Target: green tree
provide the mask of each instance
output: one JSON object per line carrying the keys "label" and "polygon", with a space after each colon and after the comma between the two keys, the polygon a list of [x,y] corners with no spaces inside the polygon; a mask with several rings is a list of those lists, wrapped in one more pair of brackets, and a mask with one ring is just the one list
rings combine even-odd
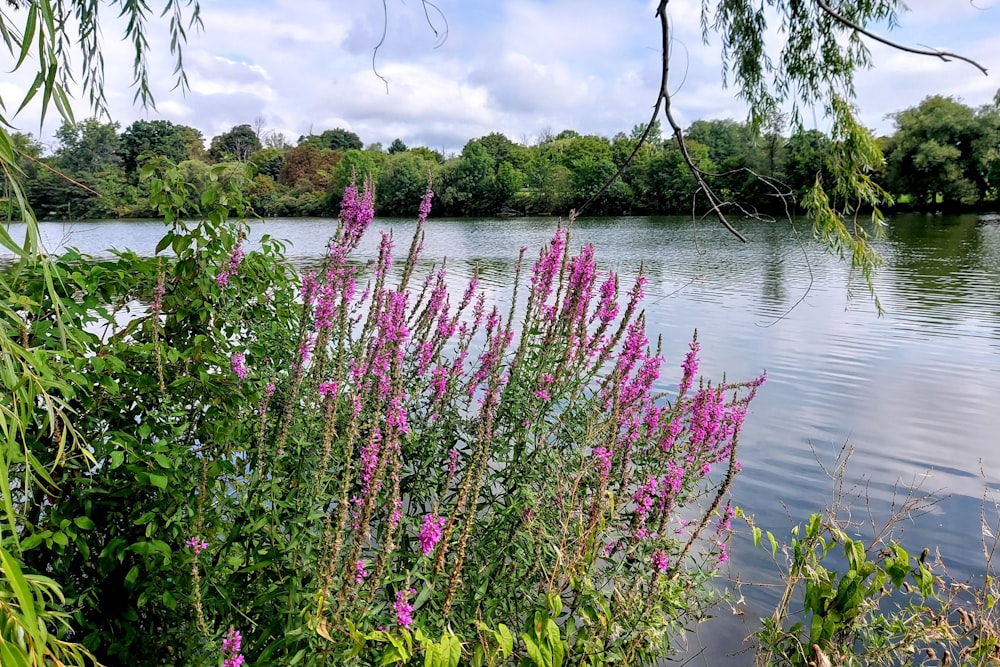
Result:
{"label": "green tree", "polygon": [[103,167],[120,165],[122,161],[119,150],[120,142],[117,123],[103,123],[94,118],[76,122],[64,121],[55,133],[60,145],[56,151],[59,167],[64,170],[78,174],[94,173]]}
{"label": "green tree", "polygon": [[522,172],[528,160],[527,150],[523,147],[513,142],[501,133],[493,132],[476,140],[482,145],[498,167],[505,162],[510,163],[513,168]]}
{"label": "green tree", "polygon": [[829,137],[816,129],[795,132],[788,140],[786,146],[786,155],[782,171],[782,179],[799,201],[818,181],[829,184],[834,183],[829,164],[831,147]]}
{"label": "green tree", "polygon": [[250,157],[250,161],[255,167],[258,173],[270,177],[273,181],[277,181],[284,162],[286,150],[273,147],[267,147],[253,153]]}
{"label": "green tree", "polygon": [[923,100],[918,106],[893,114],[897,129],[890,141],[888,152],[888,173],[890,186],[898,193],[908,195],[914,201],[927,206],[963,204],[972,204],[982,199],[988,188],[988,168],[982,160],[983,147],[996,142],[997,137],[986,116],[978,114],[971,108],[951,98],[932,96]]}
{"label": "green tree", "polygon": [[390,155],[380,171],[376,199],[377,210],[380,215],[395,216],[415,216],[420,202],[426,190],[429,179],[436,180],[436,175],[440,170],[440,164],[416,152],[407,151]]}
{"label": "green tree", "polygon": [[[635,193],[635,206],[644,213],[671,214],[688,214],[697,203],[695,197],[698,187],[697,181],[689,170],[677,144],[668,144],[636,167],[632,182]],[[707,172],[714,171],[714,165],[710,159],[708,147],[693,140],[688,140],[687,147],[698,168]],[[703,210],[704,202],[700,202],[699,208]]]}
{"label": "green tree", "polygon": [[[40,169],[39,160],[42,153],[42,145],[29,133],[14,132],[9,137],[11,148],[15,155],[15,165],[26,182],[29,198],[31,185],[35,180]],[[0,195],[3,199],[3,205],[0,209],[0,215],[5,216],[9,214],[20,218],[20,213],[17,208],[9,206],[13,183],[10,174],[5,170],[0,176],[0,182],[3,188]]]}
{"label": "green tree", "polygon": [[203,144],[202,133],[197,129],[163,120],[146,121],[138,119],[121,133],[119,149],[126,174],[131,177],[135,177],[143,155],[163,157],[176,163],[197,156],[192,154],[194,147]]}
{"label": "green tree", "polygon": [[444,164],[446,158],[440,152],[424,147],[415,147],[408,150],[412,153],[419,155],[427,160],[433,161],[440,165]]}
{"label": "green tree", "polygon": [[355,178],[359,183],[370,177],[377,182],[379,178],[379,170],[376,155],[368,151],[353,148],[346,151],[334,169],[327,189],[329,209],[332,213],[337,211],[344,188]]}
{"label": "green tree", "polygon": [[244,162],[248,161],[251,155],[262,148],[260,140],[250,124],[242,124],[233,127],[232,129],[213,138],[209,150],[209,154],[212,160],[218,162],[229,160]]}
{"label": "green tree", "polygon": [[353,132],[340,127],[329,130],[327,130],[318,135],[299,136],[298,145],[304,144],[314,146],[318,148],[341,151],[345,151],[353,149],[359,150],[363,150],[363,143],[359,136]]}
{"label": "green tree", "polygon": [[497,214],[506,206],[513,195],[516,177],[512,177],[509,170],[504,173],[511,177],[502,184],[497,183],[496,174],[499,167],[481,142],[474,140],[467,143],[460,157],[446,163],[441,175],[440,199],[447,215],[468,216]]}
{"label": "green tree", "polygon": [[387,151],[391,155],[399,153],[406,152],[408,149],[405,143],[400,139],[396,137],[391,143]]}

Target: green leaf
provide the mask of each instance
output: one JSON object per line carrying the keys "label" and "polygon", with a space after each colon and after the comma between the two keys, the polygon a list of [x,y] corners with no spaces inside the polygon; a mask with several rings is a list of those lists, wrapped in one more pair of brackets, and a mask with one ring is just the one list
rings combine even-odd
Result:
{"label": "green leaf", "polygon": [[458,667],[461,657],[461,643],[457,636],[447,631],[442,637],[440,644],[442,648],[443,667]]}
{"label": "green leaf", "polygon": [[124,581],[126,588],[130,589],[134,588],[139,576],[139,565],[134,565],[129,571],[126,576]]}
{"label": "green leaf", "polygon": [[174,233],[171,231],[166,234],[157,244],[153,253],[157,255],[160,253],[172,244],[174,237]]}
{"label": "green leaf", "polygon": [[161,468],[172,469],[175,467],[174,460],[162,454],[154,453],[153,456],[154,460],[159,464]]}
{"label": "green leaf", "polygon": [[545,663],[544,664],[540,649],[538,645],[528,633],[522,633],[521,637],[525,644],[528,657],[539,667],[544,667]]}
{"label": "green leaf", "polygon": [[500,648],[503,656],[505,659],[510,657],[513,652],[513,645],[514,643],[513,636],[509,628],[505,624],[500,623],[497,630],[499,637]]}
{"label": "green leaf", "polygon": [[150,483],[154,486],[161,489],[166,489],[168,481],[168,476],[163,474],[149,472],[148,476]]}
{"label": "green leaf", "polygon": [[31,667],[28,656],[19,645],[8,642],[5,642],[0,645],[0,664],[5,666],[9,665],[12,667]]}
{"label": "green leaf", "polygon": [[20,565],[15,558],[0,545],[0,560],[3,566],[3,576],[7,579],[17,598],[21,614],[24,618],[24,630],[28,633],[37,641],[38,625],[35,606],[35,601],[27,581],[24,577]]}

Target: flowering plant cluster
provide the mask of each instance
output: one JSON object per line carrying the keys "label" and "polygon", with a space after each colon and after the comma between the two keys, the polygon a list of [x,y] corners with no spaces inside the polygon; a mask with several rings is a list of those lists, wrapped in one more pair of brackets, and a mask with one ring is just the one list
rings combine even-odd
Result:
{"label": "flowering plant cluster", "polygon": [[280,244],[265,237],[259,249],[245,247],[246,229],[224,221],[238,197],[234,191],[188,199],[179,173],[156,186],[171,230],[161,243],[176,255],[170,262],[123,256],[77,279],[98,282],[111,273],[119,283],[112,302],[152,301],[147,316],[112,332],[85,357],[99,395],[77,408],[99,465],[66,470],[65,492],[44,521],[102,513],[94,535],[80,537],[92,560],[46,551],[44,566],[86,586],[67,592],[83,605],[76,619],[87,646],[106,663],[161,664],[165,650],[183,664],[437,664],[516,664],[558,654],[578,664],[650,664],[672,651],[674,637],[705,614],[713,594],[707,582],[727,557],[729,487],[739,468],[736,448],[749,403],[762,381],[711,383],[698,378],[698,341],[681,361],[676,382],[663,378],[668,362],[646,331],[642,302],[646,278],[601,270],[592,245],[574,248],[569,226],[560,226],[533,260],[521,249],[509,301],[494,301],[475,276],[459,281],[421,260],[431,190],[421,201],[414,235],[401,255],[392,233],[384,233],[368,266],[353,256],[374,215],[371,183],[345,189],[338,228],[321,264],[299,277],[282,259]]}

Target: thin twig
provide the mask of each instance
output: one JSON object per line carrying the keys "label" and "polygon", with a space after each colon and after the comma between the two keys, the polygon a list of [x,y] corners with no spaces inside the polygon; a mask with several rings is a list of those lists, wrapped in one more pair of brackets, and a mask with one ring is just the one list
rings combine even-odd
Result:
{"label": "thin twig", "polygon": [[967,57],[955,53],[934,49],[918,49],[895,42],[870,31],[834,10],[825,0],[816,0],[817,5],[828,15],[835,20],[845,26],[878,42],[904,52],[935,57],[947,62],[951,59],[961,60],[972,65],[981,71],[984,75],[988,75],[987,69],[977,62]]}
{"label": "thin twig", "polygon": [[15,149],[15,152],[27,159],[41,166],[70,183],[99,197],[104,196],[98,192],[89,187],[84,184],[77,181],[56,169],[48,164],[29,155],[20,150]]}

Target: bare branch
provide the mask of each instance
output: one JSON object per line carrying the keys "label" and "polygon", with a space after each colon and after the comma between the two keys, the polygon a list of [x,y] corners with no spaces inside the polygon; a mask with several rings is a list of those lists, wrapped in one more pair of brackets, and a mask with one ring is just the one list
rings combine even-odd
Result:
{"label": "bare branch", "polygon": [[664,114],[672,129],[683,158],[690,171],[698,183],[699,187],[709,201],[712,211],[722,225],[742,242],[747,242],[746,237],[732,226],[721,209],[722,202],[706,182],[702,172],[694,163],[688,151],[682,130],[671,112],[671,96],[668,89],[669,63],[669,23],[666,11],[666,6],[669,0],[660,0],[656,14],[661,24],[662,55],[661,82],[657,105],[662,101],[664,109]]}
{"label": "bare branch", "polygon": [[825,0],[816,0],[817,5],[828,15],[835,20],[845,26],[876,41],[901,51],[921,55],[936,57],[948,63],[951,59],[961,60],[972,65],[981,71],[984,75],[988,75],[987,69],[977,62],[967,57],[950,52],[933,49],[918,49],[897,43],[870,31],[834,10]]}
{"label": "bare branch", "polygon": [[687,149],[682,130],[672,115],[670,109],[671,95],[668,88],[670,51],[670,33],[666,10],[667,0],[660,0],[656,13],[661,22],[661,51],[662,55],[661,80],[651,117],[631,153],[614,175],[592,196],[573,213],[579,214],[604,193],[624,172],[636,155],[647,138],[662,108],[671,127],[685,163],[697,182],[700,191],[704,192],[712,211],[724,227],[743,243],[747,242],[746,237],[732,226],[721,209],[723,203],[715,194],[704,178],[704,174],[694,163]]}

